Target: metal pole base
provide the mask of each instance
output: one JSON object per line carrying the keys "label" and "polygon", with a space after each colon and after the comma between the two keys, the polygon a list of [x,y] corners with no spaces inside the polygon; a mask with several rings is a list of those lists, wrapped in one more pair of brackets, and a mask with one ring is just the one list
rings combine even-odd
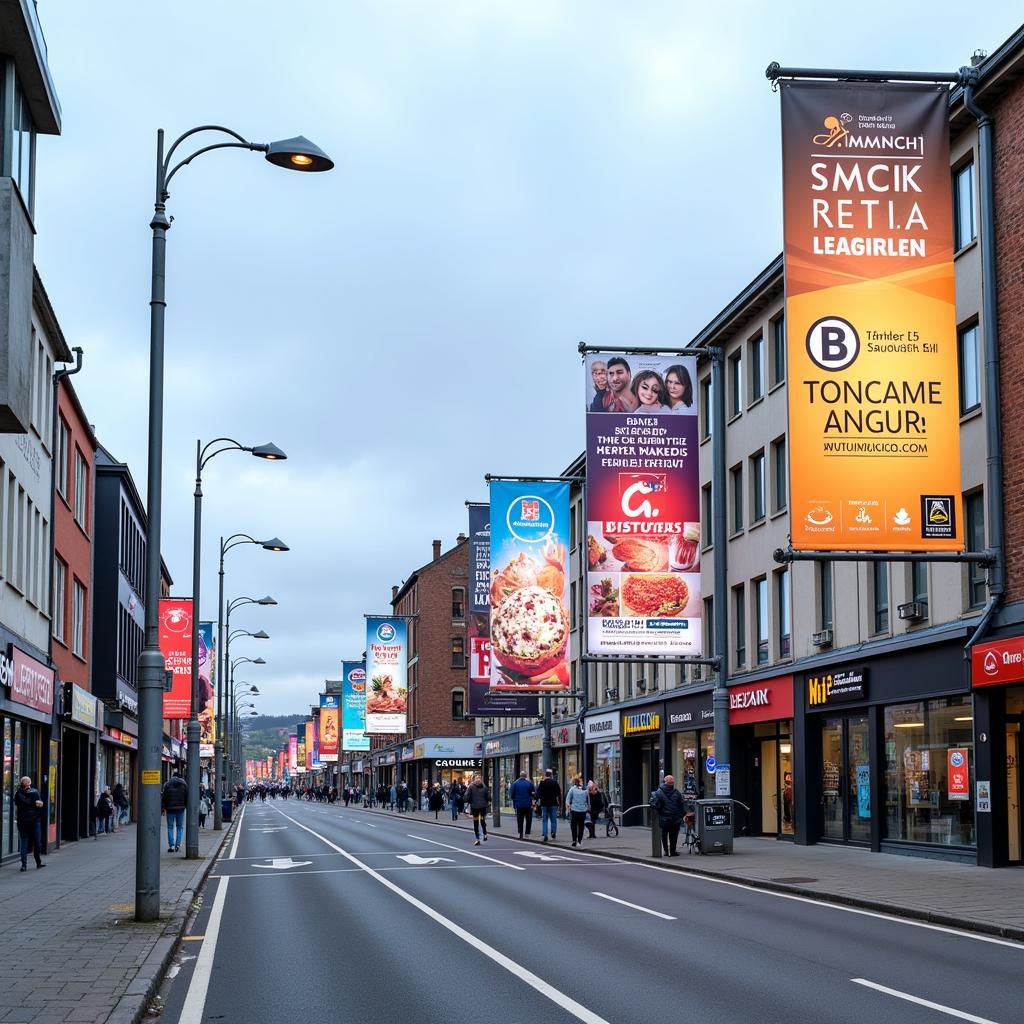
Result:
{"label": "metal pole base", "polygon": [[223,831],[222,797],[221,772],[222,760],[222,745],[219,738],[215,743],[213,778],[214,806],[214,831]]}
{"label": "metal pole base", "polygon": [[194,718],[189,721],[187,728],[187,796],[186,821],[186,859],[199,859],[199,819],[200,754],[200,722]]}

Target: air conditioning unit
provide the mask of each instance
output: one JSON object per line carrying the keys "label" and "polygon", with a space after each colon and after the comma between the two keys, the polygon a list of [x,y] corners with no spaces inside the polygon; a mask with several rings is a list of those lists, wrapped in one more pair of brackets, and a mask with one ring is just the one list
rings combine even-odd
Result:
{"label": "air conditioning unit", "polygon": [[833,629],[825,629],[812,634],[812,642],[815,646],[822,647],[830,647],[833,642]]}
{"label": "air conditioning unit", "polygon": [[925,601],[913,601],[898,605],[898,617],[902,620],[913,622],[926,620],[928,617],[928,603]]}

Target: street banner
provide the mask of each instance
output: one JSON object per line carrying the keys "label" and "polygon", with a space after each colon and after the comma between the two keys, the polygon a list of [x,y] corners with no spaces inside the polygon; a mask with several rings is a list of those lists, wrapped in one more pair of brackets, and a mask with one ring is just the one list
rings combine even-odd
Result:
{"label": "street banner", "polygon": [[216,642],[213,622],[200,622],[199,627],[199,640],[198,647],[199,659],[198,682],[199,691],[197,712],[200,725],[200,757],[205,758],[212,758],[214,754],[216,724],[215,719],[214,697],[216,686]]}
{"label": "street banner", "polygon": [[490,481],[491,541],[490,633],[491,637],[491,690],[517,694],[558,693],[569,690],[568,642],[570,626],[567,556],[569,536],[569,486],[564,482]]}
{"label": "street banner", "polygon": [[189,719],[191,711],[191,651],[193,619],[191,598],[161,598],[159,604],[159,642],[167,670],[173,674],[171,691],[163,693],[162,718],[167,719]]}
{"label": "street banner", "polygon": [[302,774],[308,770],[307,762],[306,727],[306,722],[303,721],[297,724],[297,771]]}
{"label": "street banner", "polygon": [[268,755],[266,759],[266,767],[267,777],[269,778],[273,777],[273,773],[274,761],[273,755]]}
{"label": "street banner", "polygon": [[310,719],[304,723],[305,741],[305,770],[310,771],[315,767],[314,757],[314,722]]}
{"label": "street banner", "polygon": [[341,736],[339,718],[339,696],[335,694],[320,694],[320,703],[319,734],[320,732],[319,755],[321,762],[338,762]]}
{"label": "street banner", "polygon": [[947,771],[948,775],[947,796],[950,801],[967,801],[969,797],[969,749],[964,747],[947,749]]}
{"label": "street banner", "polygon": [[287,761],[286,751],[283,750],[278,753],[277,777],[282,780],[286,775],[286,759]]}
{"label": "street banner", "polygon": [[407,623],[404,618],[392,617],[366,616],[367,638],[366,642],[367,672],[369,683],[366,704],[366,732],[370,734],[404,734],[407,726]]}
{"label": "street banner", "polygon": [[534,717],[539,714],[537,697],[511,691],[490,691],[491,678],[490,601],[491,566],[490,561],[490,510],[487,504],[473,504],[468,507],[469,519],[469,546],[470,577],[467,630],[469,653],[468,716],[523,716]]}
{"label": "street banner", "polygon": [[370,747],[370,739],[366,729],[366,676],[365,661],[342,661],[342,749],[346,751],[368,751]]}
{"label": "street banner", "polygon": [[297,759],[297,735],[290,735],[288,747],[288,765],[290,774],[295,774],[298,768]]}
{"label": "street banner", "polygon": [[794,549],[954,551],[964,547],[958,512],[961,489],[958,370],[948,132],[948,90],[946,86],[804,81],[782,83],[782,120],[790,483],[790,527]]}
{"label": "street banner", "polygon": [[701,533],[697,403],[695,399],[696,361],[694,357],[589,353],[585,358],[586,466],[587,647],[591,654],[698,656],[702,655],[700,547]]}

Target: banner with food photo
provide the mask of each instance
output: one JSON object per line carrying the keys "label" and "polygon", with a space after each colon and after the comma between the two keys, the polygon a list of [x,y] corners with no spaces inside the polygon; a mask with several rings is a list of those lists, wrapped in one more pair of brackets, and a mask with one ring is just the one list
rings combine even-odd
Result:
{"label": "banner with food photo", "polygon": [[568,641],[570,629],[567,548],[569,536],[569,487],[565,482],[528,482],[492,480],[490,484],[491,531],[491,619],[491,691],[525,694],[561,692],[569,689]]}
{"label": "banner with food photo", "polygon": [[171,689],[162,693],[162,718],[167,719],[189,719],[191,712],[191,650],[193,619],[193,603],[191,598],[161,598],[159,604],[159,643],[167,671],[172,675]]}
{"label": "banner with food photo", "polygon": [[366,676],[365,661],[342,661],[342,749],[346,751],[366,751],[370,749],[370,740],[366,730]]}
{"label": "banner with food photo", "polygon": [[398,734],[407,731],[407,622],[403,617],[367,616],[366,620],[367,634],[366,651],[369,686],[366,701],[366,732],[370,734]]}
{"label": "banner with food photo", "polygon": [[198,650],[199,656],[198,685],[199,691],[198,695],[197,712],[201,730],[200,741],[200,756],[205,759],[214,757],[215,731],[216,727],[213,700],[216,684],[216,642],[213,622],[200,622]]}
{"label": "banner with food photo", "polygon": [[700,656],[702,647],[701,610],[698,420],[695,357],[591,353],[586,356],[586,519],[588,651],[593,654]]}
{"label": "banner with food photo", "polygon": [[320,721],[319,731],[320,735],[319,754],[321,762],[338,762],[340,748],[339,697],[335,694],[320,694]]}

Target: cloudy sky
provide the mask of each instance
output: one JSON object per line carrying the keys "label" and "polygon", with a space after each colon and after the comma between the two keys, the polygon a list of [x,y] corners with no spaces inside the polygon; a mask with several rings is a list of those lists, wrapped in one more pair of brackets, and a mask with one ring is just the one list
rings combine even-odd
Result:
{"label": "cloudy sky", "polygon": [[287,174],[246,151],[210,153],[184,170],[173,184],[170,211],[163,550],[180,595],[191,592],[192,487],[196,439],[227,435],[249,444],[272,440],[289,453],[287,464],[267,464],[233,452],[216,458],[205,474],[204,617],[216,618],[216,537],[237,532],[283,538],[293,550],[281,555],[242,545],[228,554],[228,596],[273,594],[280,606],[239,610],[234,625],[270,632],[270,642],[238,641],[232,653],[268,659],[237,674],[261,686],[261,712],[302,711],[340,662],[363,650],[363,613],[387,610],[391,587],[428,559],[433,537],[450,545],[465,526],[464,499],[485,499],[485,472],[557,473],[583,448],[578,342],[681,345],[781,250],[778,102],[763,74],[767,64],[954,70],[978,47],[992,50],[1016,28],[1012,5],[944,2],[851,5],[521,0],[364,0],[177,0],[169,5],[123,0],[43,0],[39,6],[64,117],[64,136],[39,141],[36,260],[70,343],[86,349],[76,386],[101,440],[145,485],[150,234],[156,128],[174,136],[200,123],[220,123],[262,142],[305,133],[338,164],[329,175]]}

